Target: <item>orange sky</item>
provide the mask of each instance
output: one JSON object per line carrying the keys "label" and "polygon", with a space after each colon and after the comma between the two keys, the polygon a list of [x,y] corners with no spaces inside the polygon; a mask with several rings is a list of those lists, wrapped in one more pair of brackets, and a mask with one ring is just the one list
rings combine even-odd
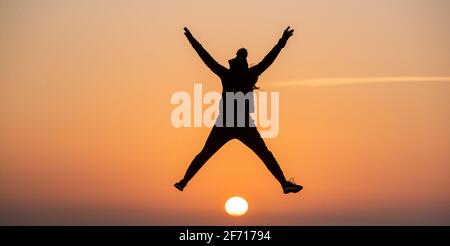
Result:
{"label": "orange sky", "polygon": [[[229,1],[222,3],[207,1],[48,1],[10,1],[0,2],[0,224],[58,224],[221,225],[247,224],[298,225],[450,225],[450,195],[448,191],[450,167],[450,81],[433,77],[450,77],[450,2],[445,0],[370,0],[286,1],[278,5],[273,1]],[[275,62],[259,80],[258,84],[263,90],[280,92],[280,131],[278,137],[265,140],[287,175],[306,187],[300,194],[284,196],[277,183],[257,157],[238,141],[229,142],[208,162],[182,194],[172,186],[183,174],[191,160],[202,147],[209,132],[207,128],[173,128],[170,121],[171,110],[170,97],[174,91],[193,91],[193,83],[203,83],[204,90],[220,90],[220,82],[202,63],[183,36],[182,27],[187,26],[211,54],[224,66],[240,46],[249,49],[249,63],[257,63],[273,47],[287,24],[295,29],[295,34]],[[225,200],[234,195],[243,196],[249,203],[249,211],[244,217],[229,217],[223,209]]]}

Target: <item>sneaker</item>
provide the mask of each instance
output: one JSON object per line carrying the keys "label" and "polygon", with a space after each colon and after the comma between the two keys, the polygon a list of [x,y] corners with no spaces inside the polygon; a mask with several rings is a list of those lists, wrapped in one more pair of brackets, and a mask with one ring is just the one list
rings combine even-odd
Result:
{"label": "sneaker", "polygon": [[184,187],[185,188],[186,185],[187,184],[181,181],[179,182],[174,185],[178,190],[183,191]]}
{"label": "sneaker", "polygon": [[284,194],[292,193],[296,193],[303,189],[304,188],[300,185],[297,185],[294,181],[294,179],[289,179],[291,180],[287,181],[286,182],[283,186],[283,190]]}

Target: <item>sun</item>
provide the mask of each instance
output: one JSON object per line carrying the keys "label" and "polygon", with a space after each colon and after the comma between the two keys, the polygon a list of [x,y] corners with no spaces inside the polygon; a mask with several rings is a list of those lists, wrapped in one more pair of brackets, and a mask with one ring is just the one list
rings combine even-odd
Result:
{"label": "sun", "polygon": [[248,210],[248,204],[246,200],[240,197],[236,196],[235,196],[228,199],[225,204],[225,209],[227,213],[233,216],[240,216],[245,214]]}

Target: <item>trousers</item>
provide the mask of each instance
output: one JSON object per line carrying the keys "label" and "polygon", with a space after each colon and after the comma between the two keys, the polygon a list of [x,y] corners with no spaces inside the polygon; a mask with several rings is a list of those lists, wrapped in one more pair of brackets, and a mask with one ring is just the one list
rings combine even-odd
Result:
{"label": "trousers", "polygon": [[284,174],[273,154],[267,147],[264,141],[255,127],[220,127],[214,126],[206,141],[202,150],[195,156],[187,170],[183,179],[184,182],[188,183],[201,168],[224,144],[233,139],[238,139],[253,151],[263,162],[272,175],[283,185],[286,181]]}

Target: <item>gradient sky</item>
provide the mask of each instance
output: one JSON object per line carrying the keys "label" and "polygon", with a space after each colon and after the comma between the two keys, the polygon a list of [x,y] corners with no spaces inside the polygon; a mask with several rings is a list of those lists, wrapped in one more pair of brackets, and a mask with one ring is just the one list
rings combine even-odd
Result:
{"label": "gradient sky", "polygon": [[[2,0],[0,6],[0,225],[263,225],[450,225],[450,127],[450,42],[450,0],[386,0],[234,1],[172,1]],[[172,186],[183,174],[191,160],[202,147],[209,132],[208,128],[175,129],[170,122],[171,109],[170,98],[175,91],[193,91],[193,83],[203,83],[205,90],[220,90],[220,82],[202,63],[184,37],[182,29],[186,25],[210,53],[224,66],[241,46],[249,50],[249,63],[258,63],[275,43],[288,24],[295,29],[295,34],[272,66],[260,78],[258,84],[263,90],[280,92],[280,132],[278,138],[265,140],[288,177],[293,177],[306,188],[299,194],[286,196],[258,158],[238,141],[229,142],[209,161],[181,194]],[[249,212],[243,217],[231,217],[224,212],[224,201],[234,195],[242,196],[249,201]]]}

